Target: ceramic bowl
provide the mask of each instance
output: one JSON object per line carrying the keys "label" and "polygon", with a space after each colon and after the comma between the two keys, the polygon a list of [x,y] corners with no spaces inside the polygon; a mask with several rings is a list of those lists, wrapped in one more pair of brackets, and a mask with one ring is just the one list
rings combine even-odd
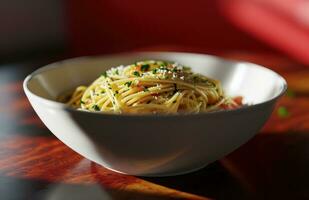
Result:
{"label": "ceramic bowl", "polygon": [[[41,68],[26,77],[23,84],[24,90],[32,106],[40,118],[53,134],[73,150],[85,157],[111,170],[131,175],[150,176],[166,176],[187,173],[201,168],[223,157],[245,143],[257,133],[268,119],[278,98],[284,93],[287,87],[286,81],[279,75],[269,69],[252,63],[226,60],[213,56],[201,54],[170,52],[139,52],[98,57],[83,57],[57,62]],[[128,64],[147,59],[153,59],[175,61],[192,67],[193,71],[212,77],[221,81],[226,94],[232,96],[244,96],[244,103],[249,104],[238,109],[208,113],[180,115],[122,115],[86,112],[73,109],[62,103],[56,101],[58,96],[82,84],[89,84],[104,71],[111,67],[123,64]]]}

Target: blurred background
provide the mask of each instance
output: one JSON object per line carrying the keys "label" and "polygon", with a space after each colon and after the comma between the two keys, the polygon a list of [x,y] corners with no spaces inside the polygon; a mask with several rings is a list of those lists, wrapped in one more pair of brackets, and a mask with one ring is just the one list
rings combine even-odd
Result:
{"label": "blurred background", "polygon": [[189,51],[215,54],[244,52],[263,53],[263,55],[276,55],[288,57],[294,61],[308,65],[309,61],[309,0],[197,0],[183,1],[171,0],[167,1],[163,0],[150,1],[138,0],[125,1],[119,0],[25,0],[0,0],[0,62],[5,63],[40,58],[53,55],[59,55],[63,58],[87,55],[92,55],[141,50],[166,50]]}

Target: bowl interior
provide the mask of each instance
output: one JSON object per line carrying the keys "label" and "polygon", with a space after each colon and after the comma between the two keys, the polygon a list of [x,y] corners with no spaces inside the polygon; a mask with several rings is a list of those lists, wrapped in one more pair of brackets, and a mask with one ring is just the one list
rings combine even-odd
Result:
{"label": "bowl interior", "polygon": [[135,53],[98,57],[87,57],[72,59],[52,64],[42,68],[36,71],[28,77],[25,85],[29,91],[38,96],[51,100],[55,100],[61,95],[79,85],[89,84],[99,76],[103,72],[111,67],[133,63],[137,61],[150,59],[174,61],[191,67],[193,71],[221,81],[224,90],[227,95],[234,96],[240,95],[244,97],[244,103],[255,104],[269,100],[281,94],[286,89],[286,83],[284,79],[276,73],[268,69],[251,63],[243,62],[230,61],[207,55],[187,53],[159,52],[149,52],[147,53]]}

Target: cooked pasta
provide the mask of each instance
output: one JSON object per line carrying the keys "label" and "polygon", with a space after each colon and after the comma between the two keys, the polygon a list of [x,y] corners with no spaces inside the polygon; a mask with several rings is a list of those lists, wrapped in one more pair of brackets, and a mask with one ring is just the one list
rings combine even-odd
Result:
{"label": "cooked pasta", "polygon": [[130,113],[134,114],[141,113],[195,113],[211,111],[223,108],[231,108],[236,107],[240,104],[231,98],[225,96],[219,81],[207,77],[199,74],[193,73],[190,68],[177,63],[149,60],[147,61],[141,61],[131,65],[115,67],[101,74],[93,83],[88,86],[81,86],[77,87],[71,96],[67,104],[82,110],[99,112],[120,113]]}

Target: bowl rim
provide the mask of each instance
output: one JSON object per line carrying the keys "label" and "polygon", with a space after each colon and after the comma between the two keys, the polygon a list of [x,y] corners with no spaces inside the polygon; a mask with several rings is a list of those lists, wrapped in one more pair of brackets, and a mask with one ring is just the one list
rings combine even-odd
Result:
{"label": "bowl rim", "polygon": [[[55,108],[87,115],[98,115],[103,117],[122,118],[162,118],[162,117],[166,118],[201,117],[225,114],[234,114],[248,110],[257,110],[259,107],[277,100],[284,94],[287,89],[287,82],[281,75],[274,71],[261,65],[245,61],[229,59],[213,55],[207,54],[187,52],[169,51],[134,51],[130,52],[121,53],[113,54],[109,54],[92,56],[88,56],[76,57],[63,60],[51,63],[37,69],[28,75],[26,77],[23,82],[23,88],[25,93],[38,101],[48,107]],[[212,112],[188,113],[156,114],[128,114],[124,113],[120,114],[114,113],[94,112],[90,112],[76,109],[69,106],[64,103],[42,97],[32,92],[28,87],[28,83],[38,74],[58,68],[60,64],[75,61],[91,59],[102,59],[110,57],[114,57],[134,55],[134,54],[138,55],[165,54],[189,54],[193,55],[204,56],[226,62],[233,64],[245,64],[266,71],[275,75],[281,83],[282,87],[280,91],[271,98],[261,102],[246,106],[242,106],[238,108],[229,110],[220,110]]]}

